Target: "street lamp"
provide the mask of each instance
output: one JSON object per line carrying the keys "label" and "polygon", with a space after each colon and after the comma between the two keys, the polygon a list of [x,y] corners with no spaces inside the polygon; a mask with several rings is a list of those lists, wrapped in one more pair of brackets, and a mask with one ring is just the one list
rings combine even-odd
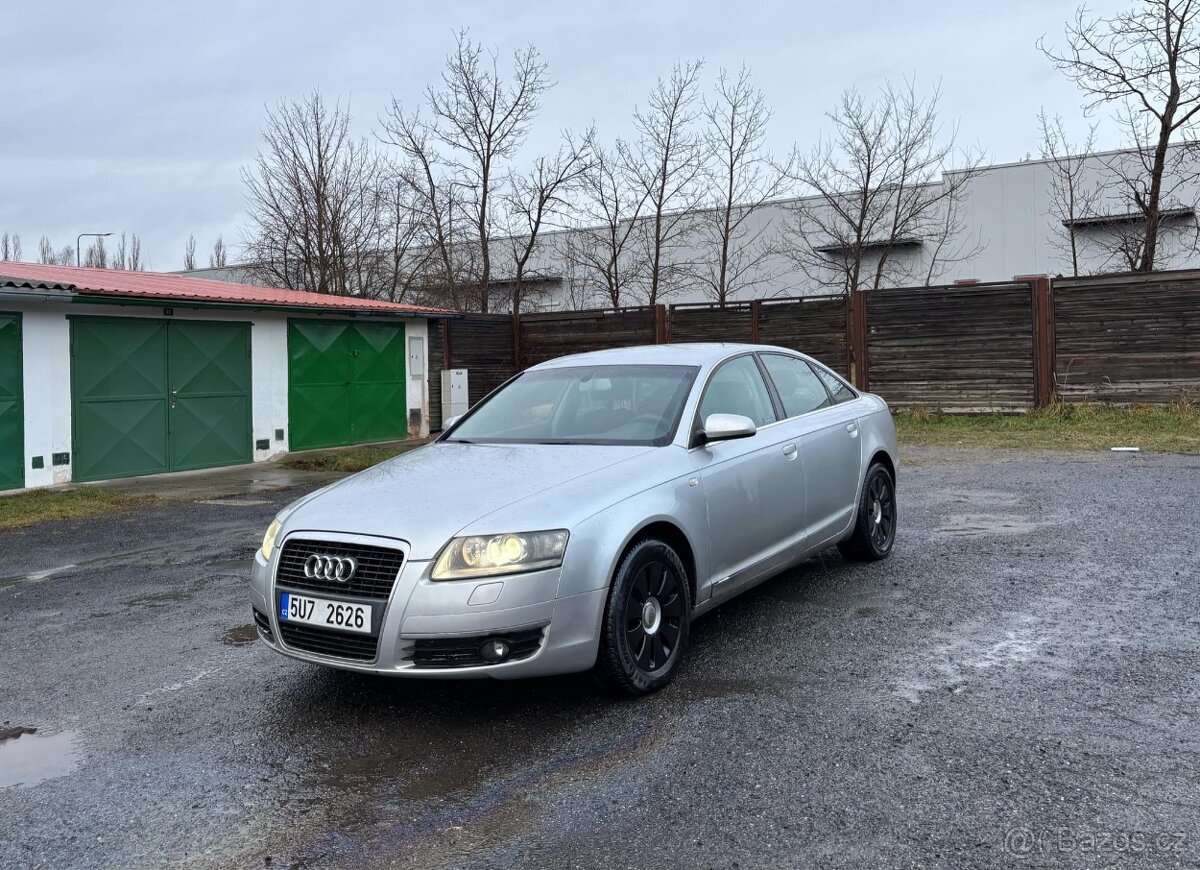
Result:
{"label": "street lamp", "polygon": [[96,237],[98,238],[112,236],[113,232],[108,232],[104,233],[82,233],[77,236],[77,259],[76,266],[82,266],[80,243],[80,240],[84,237]]}

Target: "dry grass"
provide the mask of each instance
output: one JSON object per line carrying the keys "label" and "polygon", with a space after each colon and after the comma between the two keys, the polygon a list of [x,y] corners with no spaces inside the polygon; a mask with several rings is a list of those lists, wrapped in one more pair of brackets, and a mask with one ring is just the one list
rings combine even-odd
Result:
{"label": "dry grass", "polygon": [[133,495],[96,487],[80,487],[62,490],[36,490],[0,497],[0,530],[9,530],[49,520],[76,520],[89,518],[158,502],[157,497],[152,495]]}
{"label": "dry grass", "polygon": [[918,445],[1018,448],[1040,450],[1087,451],[1107,450],[1117,446],[1135,446],[1145,451],[1200,454],[1200,403],[1184,400],[1170,406],[1142,406],[1120,407],[1092,404],[1058,404],[1024,414],[951,415],[925,409],[916,409],[895,415],[898,437],[902,443]]}
{"label": "dry grass", "polygon": [[384,445],[359,447],[318,453],[308,453],[286,457],[279,462],[281,467],[298,470],[346,473],[355,473],[385,461],[407,451],[423,445],[426,441],[410,441]]}

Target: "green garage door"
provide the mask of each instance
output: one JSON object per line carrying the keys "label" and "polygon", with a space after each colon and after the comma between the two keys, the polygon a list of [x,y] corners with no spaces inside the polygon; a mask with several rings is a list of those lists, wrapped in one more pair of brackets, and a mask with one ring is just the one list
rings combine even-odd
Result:
{"label": "green garage door", "polygon": [[244,323],[88,317],[72,319],[72,383],[74,434],[74,479],[91,480],[239,464],[251,461],[250,370],[250,326]]}
{"label": "green garage door", "polygon": [[404,438],[407,434],[407,414],[404,329],[402,325],[309,321],[289,322],[289,445],[292,450],[308,449]]}
{"label": "green garage door", "polygon": [[20,316],[15,314],[0,314],[0,490],[24,486],[22,349]]}

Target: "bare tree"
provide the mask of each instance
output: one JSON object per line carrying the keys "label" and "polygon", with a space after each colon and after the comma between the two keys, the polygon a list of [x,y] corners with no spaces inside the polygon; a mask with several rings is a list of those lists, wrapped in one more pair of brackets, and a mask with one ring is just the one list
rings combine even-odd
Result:
{"label": "bare tree", "polygon": [[395,207],[397,218],[394,225],[398,239],[403,237],[410,249],[421,253],[409,272],[415,282],[425,281],[424,294],[428,302],[457,309],[478,308],[480,303],[478,291],[470,301],[466,294],[477,290],[476,246],[464,232],[468,211],[463,195],[465,186],[444,173],[442,158],[430,129],[417,113],[408,114],[394,101],[385,129],[384,140],[398,149],[402,163],[395,173],[396,188]]}
{"label": "bare tree", "polygon": [[103,237],[96,237],[84,254],[84,261],[82,265],[94,268],[109,268],[109,257]]}
{"label": "bare tree", "polygon": [[21,261],[22,257],[22,248],[20,234],[10,234],[6,232],[0,235],[0,260],[4,261],[17,262]]}
{"label": "bare tree", "polygon": [[59,265],[72,266],[76,265],[77,252],[75,246],[71,245],[65,245],[59,252],[57,256],[57,262]]}
{"label": "bare tree", "polygon": [[196,267],[196,241],[194,235],[190,234],[185,246],[184,263],[184,270],[194,270]]}
{"label": "bare tree", "polygon": [[1110,194],[1125,206],[1110,204],[1115,220],[1110,223],[1115,252],[1134,271],[1153,272],[1159,260],[1163,223],[1195,204],[1176,197],[1196,175],[1190,167],[1193,135],[1200,106],[1200,0],[1134,0],[1131,9],[1108,18],[1091,18],[1088,8],[1082,6],[1066,27],[1067,48],[1059,52],[1039,40],[1039,49],[1085,94],[1085,110],[1091,112],[1102,106],[1114,106],[1116,119],[1126,130],[1139,158],[1135,161],[1120,159],[1109,161]]}
{"label": "bare tree", "polygon": [[[900,89],[887,85],[872,102],[853,89],[843,93],[838,109],[827,115],[835,128],[832,138],[822,139],[810,154],[795,157],[795,179],[807,195],[789,205],[780,249],[815,285],[842,292],[935,281],[949,265],[975,254],[979,245],[964,237],[961,210],[969,182],[978,174],[979,157],[956,152],[954,131],[944,132],[937,118],[938,92],[922,100],[911,83]],[[949,162],[958,155],[960,167],[951,172]]]}
{"label": "bare tree", "polygon": [[128,240],[125,232],[122,232],[109,264],[110,268],[118,270],[126,270],[128,262]]}
{"label": "bare tree", "polygon": [[135,232],[128,237],[123,231],[109,263],[109,268],[120,270],[140,271],[145,268],[141,258],[141,243],[139,237]]}
{"label": "bare tree", "polygon": [[222,236],[218,236],[209,255],[209,262],[210,268],[225,268],[227,259],[227,250]]}
{"label": "bare tree", "polygon": [[675,67],[669,79],[660,79],[650,94],[645,109],[634,110],[634,127],[638,134],[633,142],[619,144],[622,159],[639,192],[644,194],[646,213],[647,303],[653,305],[663,296],[679,288],[678,283],[687,273],[689,264],[678,261],[678,251],[686,245],[690,226],[690,211],[698,203],[701,191],[698,182],[704,167],[703,139],[696,126],[699,116],[698,87],[702,61],[690,61]]}
{"label": "bare tree", "polygon": [[614,149],[605,149],[592,134],[589,138],[586,172],[581,173],[577,219],[581,224],[567,233],[564,254],[570,276],[569,288],[571,307],[582,308],[592,306],[597,298],[615,310],[630,301],[645,274],[645,261],[638,253],[638,230],[648,196],[648,190],[632,181],[620,156],[625,149],[619,141]]}
{"label": "bare tree", "polygon": [[723,307],[729,298],[775,277],[779,269],[771,269],[775,247],[768,220],[754,220],[764,205],[784,193],[792,169],[790,161],[780,167],[765,148],[766,129],[771,116],[762,91],[753,86],[748,69],[743,67],[735,77],[721,70],[713,96],[704,102],[702,115],[705,121],[704,144],[708,159],[703,178],[710,197],[696,217],[696,234],[702,255],[694,265],[694,275],[708,296]]}
{"label": "bare tree", "polygon": [[1071,276],[1080,276],[1081,249],[1085,240],[1080,233],[1080,224],[1095,216],[1099,194],[1094,180],[1090,181],[1087,173],[1090,157],[1095,149],[1095,124],[1091,125],[1085,143],[1073,144],[1067,136],[1061,116],[1050,118],[1043,110],[1038,117],[1042,137],[1041,156],[1048,164],[1051,174],[1049,189],[1051,228],[1052,234],[1059,247],[1070,257]]}
{"label": "bare tree", "polygon": [[404,180],[405,173],[398,173],[392,183],[385,184],[384,190],[388,193],[389,211],[386,223],[387,234],[385,255],[387,259],[378,281],[380,298],[398,302],[414,302],[436,306],[454,305],[445,292],[448,285],[439,279],[438,266],[441,261],[438,245],[430,243],[438,233],[430,234],[431,226],[425,198],[413,184]]}
{"label": "bare tree", "polygon": [[[440,87],[428,87],[424,98],[430,116],[424,120],[417,111],[408,111],[395,98],[385,122],[388,140],[400,145],[411,162],[413,147],[419,144],[418,169],[431,175],[434,182],[422,181],[428,197],[437,200],[436,190],[453,184],[461,190],[470,215],[475,262],[477,266],[478,310],[489,311],[492,274],[492,246],[500,220],[497,188],[503,176],[504,163],[512,159],[525,140],[530,124],[541,106],[541,97],[550,86],[546,64],[532,45],[514,53],[511,72],[506,75],[500,71],[498,54],[471,41],[466,30],[458,33],[455,51],[447,59]],[[433,144],[441,146],[440,154],[434,154]]]}
{"label": "bare tree", "polygon": [[39,240],[39,257],[38,262],[42,264],[57,264],[57,258],[51,242],[47,236],[42,235]]}
{"label": "bare tree", "polygon": [[391,183],[383,159],[369,143],[350,134],[351,113],[339,103],[328,106],[318,91],[299,101],[285,101],[268,112],[263,131],[264,142],[253,166],[242,170],[250,213],[246,232],[247,268],[256,280],[272,285],[331,294],[375,296],[380,269],[391,261],[385,248],[389,202],[386,186]]}
{"label": "bare tree", "polygon": [[566,195],[576,186],[588,167],[587,144],[593,137],[590,132],[579,140],[569,138],[553,156],[537,158],[529,172],[509,175],[503,195],[504,228],[506,237],[504,243],[510,258],[513,274],[510,304],[513,312],[519,312],[529,290],[525,279],[531,275],[531,260],[537,250],[543,230],[560,219],[567,207]]}

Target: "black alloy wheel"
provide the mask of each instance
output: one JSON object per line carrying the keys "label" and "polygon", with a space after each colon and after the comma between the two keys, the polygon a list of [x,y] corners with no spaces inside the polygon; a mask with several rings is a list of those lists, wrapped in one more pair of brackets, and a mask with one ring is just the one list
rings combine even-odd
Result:
{"label": "black alloy wheel", "polygon": [[855,525],[850,537],[838,544],[839,549],[845,557],[858,561],[876,561],[886,558],[890,553],[894,544],[897,526],[897,506],[894,481],[890,472],[882,463],[874,463],[868,470],[857,509]]}
{"label": "black alloy wheel", "polygon": [[644,694],[655,691],[670,682],[686,647],[690,626],[691,594],[686,571],[676,552],[663,541],[647,537],[632,545],[619,565],[609,595],[597,668],[602,679],[611,686],[629,694]]}

